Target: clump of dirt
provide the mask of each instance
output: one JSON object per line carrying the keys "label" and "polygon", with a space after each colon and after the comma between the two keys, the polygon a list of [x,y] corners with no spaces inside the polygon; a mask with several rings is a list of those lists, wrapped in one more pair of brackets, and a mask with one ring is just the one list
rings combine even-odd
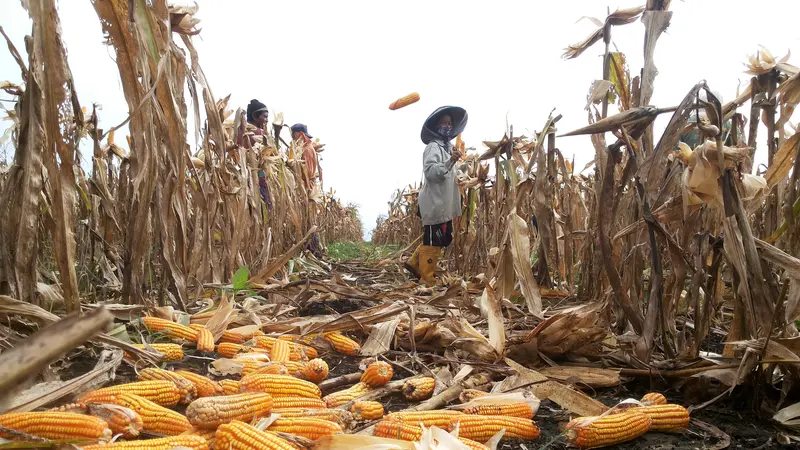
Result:
{"label": "clump of dirt", "polygon": [[346,299],[326,300],[321,300],[307,303],[299,310],[299,315],[303,317],[336,314],[342,314],[357,311],[374,306],[374,303],[362,300],[345,298]]}

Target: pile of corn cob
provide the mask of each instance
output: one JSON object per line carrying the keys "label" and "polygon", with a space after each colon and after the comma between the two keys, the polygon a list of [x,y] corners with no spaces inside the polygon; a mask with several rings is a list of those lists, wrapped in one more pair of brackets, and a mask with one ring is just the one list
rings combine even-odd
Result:
{"label": "pile of corn cob", "polygon": [[[391,364],[381,361],[370,362],[355,385],[324,396],[318,384],[327,379],[328,366],[312,345],[319,342],[315,336],[268,336],[259,331],[244,333],[234,330],[225,330],[218,339],[201,324],[185,326],[169,320],[147,317],[141,320],[147,330],[195,347],[197,352],[212,353],[238,371],[239,377],[216,380],[208,376],[175,367],[170,370],[152,367],[138,370],[136,381],[103,388],[79,395],[73,402],[46,411],[0,414],[0,437],[14,440],[72,442],[84,449],[171,449],[175,447],[194,449],[289,449],[310,447],[317,440],[352,432],[356,424],[373,424],[373,435],[389,443],[398,441],[420,441],[427,426],[457,433],[459,441],[468,448],[485,450],[499,432],[506,439],[536,440],[541,433],[534,421],[535,408],[523,401],[508,401],[480,391],[469,392],[470,401],[458,410],[404,411],[386,414],[380,400],[394,375]],[[616,411],[598,418],[576,418],[567,425],[565,433],[571,443],[581,448],[595,448],[633,439],[651,430],[664,431],[685,428],[689,420],[687,411],[679,405],[667,405],[664,396],[649,394],[642,401],[643,406]],[[391,384],[411,403],[430,399],[434,392],[435,378],[418,376]],[[340,333],[334,332],[317,336],[337,352],[356,357],[360,348],[358,343]],[[141,346],[161,354],[162,360],[176,367],[184,358],[184,349],[179,343],[154,343]]]}

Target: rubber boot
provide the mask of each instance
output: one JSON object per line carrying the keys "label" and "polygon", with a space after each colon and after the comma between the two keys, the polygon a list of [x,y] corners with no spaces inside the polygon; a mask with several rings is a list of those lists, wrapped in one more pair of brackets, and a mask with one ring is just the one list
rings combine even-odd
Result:
{"label": "rubber boot", "polygon": [[420,271],[419,260],[420,246],[418,246],[413,253],[410,258],[406,261],[404,265],[405,269],[409,271],[412,275],[418,279],[420,278]]}
{"label": "rubber boot", "polygon": [[435,273],[441,251],[441,247],[422,245],[424,246],[420,246],[419,264],[420,270],[420,281],[428,287],[434,286],[436,284]]}

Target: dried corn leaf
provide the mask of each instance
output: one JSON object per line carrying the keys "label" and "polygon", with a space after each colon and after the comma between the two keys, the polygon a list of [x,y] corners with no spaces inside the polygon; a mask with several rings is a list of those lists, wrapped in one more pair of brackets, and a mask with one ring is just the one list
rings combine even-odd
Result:
{"label": "dried corn leaf", "polygon": [[773,157],[773,161],[767,171],[765,176],[767,184],[770,189],[785,179],[791,170],[793,166],[795,158],[798,153],[800,146],[800,133],[796,133],[786,140],[778,151]]}
{"label": "dried corn leaf", "polygon": [[376,324],[373,328],[365,343],[361,348],[360,355],[365,356],[376,356],[385,353],[391,349],[391,344],[394,339],[396,330],[402,318],[398,317],[394,319],[386,322]]}
{"label": "dried corn leaf", "polygon": [[491,286],[487,284],[481,297],[481,310],[486,312],[488,322],[489,342],[499,355],[504,354],[506,338],[505,333],[504,319],[500,302]]}
{"label": "dried corn leaf", "polygon": [[605,388],[617,386],[621,384],[618,370],[573,366],[557,366],[555,367],[550,367],[540,370],[541,373],[549,378],[565,383],[575,382],[593,388]]}
{"label": "dried corn leaf", "polygon": [[773,416],[773,420],[774,420],[782,425],[796,430],[800,430],[800,402],[791,405],[780,410]]}
{"label": "dried corn leaf", "polygon": [[520,288],[526,301],[529,311],[536,317],[542,318],[542,301],[539,291],[539,287],[530,268],[530,243],[527,223],[517,213],[514,207],[508,217],[508,223],[511,243],[510,248],[513,259],[513,268],[516,275],[520,282]]}

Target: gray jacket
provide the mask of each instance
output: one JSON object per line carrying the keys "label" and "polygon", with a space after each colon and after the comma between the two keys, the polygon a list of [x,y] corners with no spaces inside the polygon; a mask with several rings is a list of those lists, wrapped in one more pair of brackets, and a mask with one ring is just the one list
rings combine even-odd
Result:
{"label": "gray jacket", "polygon": [[434,225],[447,222],[461,215],[461,204],[460,193],[455,181],[457,170],[456,166],[449,163],[451,156],[452,146],[451,142],[443,143],[441,139],[430,141],[424,150],[423,161],[424,182],[419,194],[419,206],[423,225]]}

